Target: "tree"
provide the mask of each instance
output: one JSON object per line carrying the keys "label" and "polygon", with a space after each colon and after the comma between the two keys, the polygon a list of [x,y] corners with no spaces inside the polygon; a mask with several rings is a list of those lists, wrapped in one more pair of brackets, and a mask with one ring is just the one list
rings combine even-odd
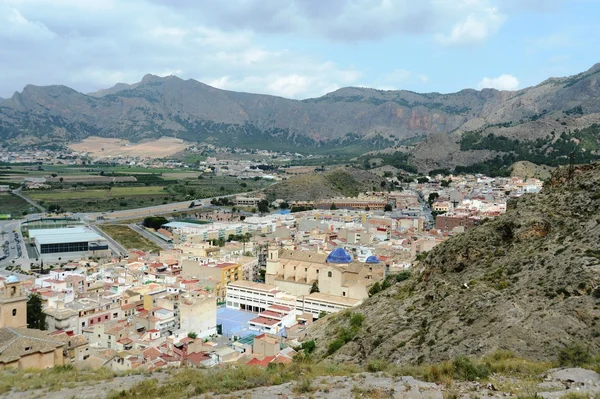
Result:
{"label": "tree", "polygon": [[372,296],[376,294],[381,291],[381,286],[379,282],[377,282],[370,288],[369,292],[369,296]]}
{"label": "tree", "polygon": [[336,205],[334,204],[336,203],[331,203],[330,208],[330,210],[336,210],[338,209]]}
{"label": "tree", "polygon": [[160,217],[152,216],[150,217],[146,217],[143,222],[143,226],[157,230],[161,228],[164,224],[168,223],[168,220],[164,217]]}
{"label": "tree", "polygon": [[194,208],[196,206],[195,201],[192,201],[189,206],[188,208]]}
{"label": "tree", "polygon": [[196,339],[197,337],[197,333],[192,331],[193,332],[189,332],[187,335],[188,337],[192,339]]}
{"label": "tree", "polygon": [[46,316],[43,312],[42,299],[40,295],[36,293],[28,295],[27,308],[27,324],[28,328],[30,328],[42,330],[46,330]]}
{"label": "tree", "polygon": [[440,195],[436,192],[432,192],[434,193],[430,193],[428,197],[428,203],[430,207],[439,196]]}
{"label": "tree", "polygon": [[416,179],[419,184],[424,184],[429,182],[429,179],[426,177],[420,177]]}
{"label": "tree", "polygon": [[282,204],[281,202],[279,206],[281,210],[285,209],[289,209],[289,204],[286,202],[282,202]]}
{"label": "tree", "polygon": [[260,213],[268,213],[269,211],[269,204],[267,200],[262,200],[258,202],[257,206]]}
{"label": "tree", "polygon": [[60,176],[59,181],[61,184],[64,180],[64,178],[62,177],[61,178]]}
{"label": "tree", "polygon": [[320,292],[318,286],[317,282],[315,280],[312,285],[310,290],[310,294],[315,293],[316,291],[316,293]]}
{"label": "tree", "polygon": [[449,180],[442,180],[441,183],[441,187],[445,188],[450,186],[451,181]]}
{"label": "tree", "polygon": [[384,208],[384,211],[386,212],[390,212],[394,209],[393,208],[391,204],[386,204]]}
{"label": "tree", "polygon": [[381,181],[380,186],[382,189],[386,187],[387,183],[386,181]]}

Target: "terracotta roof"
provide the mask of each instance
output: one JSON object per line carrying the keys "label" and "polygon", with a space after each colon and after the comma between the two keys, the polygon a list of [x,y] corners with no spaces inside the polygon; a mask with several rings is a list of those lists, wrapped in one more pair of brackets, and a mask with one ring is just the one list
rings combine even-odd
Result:
{"label": "terracotta roof", "polygon": [[197,365],[201,363],[203,361],[209,360],[211,358],[204,352],[196,352],[188,354],[187,359],[189,361]]}
{"label": "terracotta roof", "polygon": [[256,358],[252,359],[251,361],[247,363],[247,365],[252,366],[254,366],[267,367],[269,363],[275,359],[275,356],[268,356],[261,360],[260,360]]}

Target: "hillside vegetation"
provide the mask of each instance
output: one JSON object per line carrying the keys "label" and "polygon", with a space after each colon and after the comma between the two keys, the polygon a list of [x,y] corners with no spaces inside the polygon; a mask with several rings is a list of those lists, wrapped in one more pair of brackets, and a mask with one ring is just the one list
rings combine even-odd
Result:
{"label": "hillside vegetation", "polygon": [[270,187],[265,191],[276,199],[308,201],[320,199],[330,198],[338,196],[357,196],[360,192],[369,191],[376,189],[380,189],[382,178],[371,173],[359,169],[342,167],[322,173],[314,173],[295,176]]}
{"label": "hillside vegetation", "polygon": [[482,356],[500,350],[508,350],[530,359],[555,360],[563,348],[580,344],[593,354],[600,349],[600,252],[597,245],[600,240],[600,164],[579,167],[572,182],[567,179],[568,171],[563,168],[556,171],[549,186],[537,195],[526,195],[510,203],[506,214],[450,239],[434,248],[413,272],[411,278],[394,284],[369,299],[352,313],[335,314],[316,323],[308,336],[317,342],[316,356],[323,358],[328,357],[338,361],[367,362],[378,359],[394,362],[422,363],[449,360],[461,355]]}
{"label": "hillside vegetation", "polygon": [[[571,77],[549,79],[536,86],[517,91],[477,90],[467,89],[454,93],[417,93],[401,90],[388,91],[353,87],[342,88],[318,98],[299,101],[272,96],[219,90],[191,79],[146,75],[138,84],[119,84],[112,88],[87,95],[64,86],[28,86],[8,99],[0,100],[0,139],[14,146],[36,143],[66,144],[92,136],[107,138],[124,138],[133,142],[162,137],[174,137],[192,142],[205,142],[232,147],[258,148],[332,155],[356,154],[414,144],[434,135],[453,133],[451,146],[441,146],[434,140],[424,140],[412,155],[409,163],[423,170],[469,165],[496,158],[495,151],[515,155],[506,166],[517,160],[564,162],[563,150],[572,142],[586,152],[580,161],[588,158],[590,147],[596,147],[595,140],[586,133],[581,138],[571,132],[577,129],[582,130],[600,122],[600,63],[587,71]],[[540,138],[545,143],[559,141],[565,133],[563,142],[545,152],[534,151]],[[470,148],[460,144],[463,132],[482,136]],[[588,141],[580,146],[575,140]],[[507,143],[497,137],[510,138]]]}

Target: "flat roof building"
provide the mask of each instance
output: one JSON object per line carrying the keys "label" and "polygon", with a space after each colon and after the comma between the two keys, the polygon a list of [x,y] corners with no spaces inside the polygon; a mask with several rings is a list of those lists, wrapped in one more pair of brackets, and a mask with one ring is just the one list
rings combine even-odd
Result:
{"label": "flat roof building", "polygon": [[73,254],[78,253],[82,256],[95,256],[102,257],[110,255],[108,244],[105,238],[88,228],[84,227],[74,227],[70,228],[46,229],[35,229],[29,231],[29,237],[33,241],[38,252],[43,257],[52,257],[58,254]]}

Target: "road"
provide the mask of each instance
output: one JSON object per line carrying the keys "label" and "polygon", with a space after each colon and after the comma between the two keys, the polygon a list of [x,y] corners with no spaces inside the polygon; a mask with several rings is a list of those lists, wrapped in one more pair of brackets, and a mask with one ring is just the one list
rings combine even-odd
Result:
{"label": "road", "polygon": [[[0,221],[0,245],[3,245],[5,241],[8,241],[8,246],[9,250],[7,258],[0,262],[0,269],[10,265],[20,266],[24,270],[30,270],[30,262],[20,230],[20,225],[22,221],[18,220],[12,220],[10,221]],[[15,231],[19,239],[18,242],[15,236]],[[3,249],[0,254],[4,254]]]}
{"label": "road", "polygon": [[36,202],[21,193],[21,189],[20,187],[12,191],[12,195],[13,194],[21,198],[27,202],[31,205],[36,208],[42,212],[46,212],[46,209],[44,208]]}
{"label": "road", "polygon": [[173,245],[171,245],[166,242],[150,232],[136,224],[129,224],[128,226],[132,229],[146,238],[150,240],[163,249],[167,250],[173,248]]}
{"label": "road", "polygon": [[129,252],[129,251],[107,234],[95,225],[89,225],[91,226],[89,227],[102,236],[106,239],[109,245],[109,247],[114,254],[118,256],[128,256]]}

